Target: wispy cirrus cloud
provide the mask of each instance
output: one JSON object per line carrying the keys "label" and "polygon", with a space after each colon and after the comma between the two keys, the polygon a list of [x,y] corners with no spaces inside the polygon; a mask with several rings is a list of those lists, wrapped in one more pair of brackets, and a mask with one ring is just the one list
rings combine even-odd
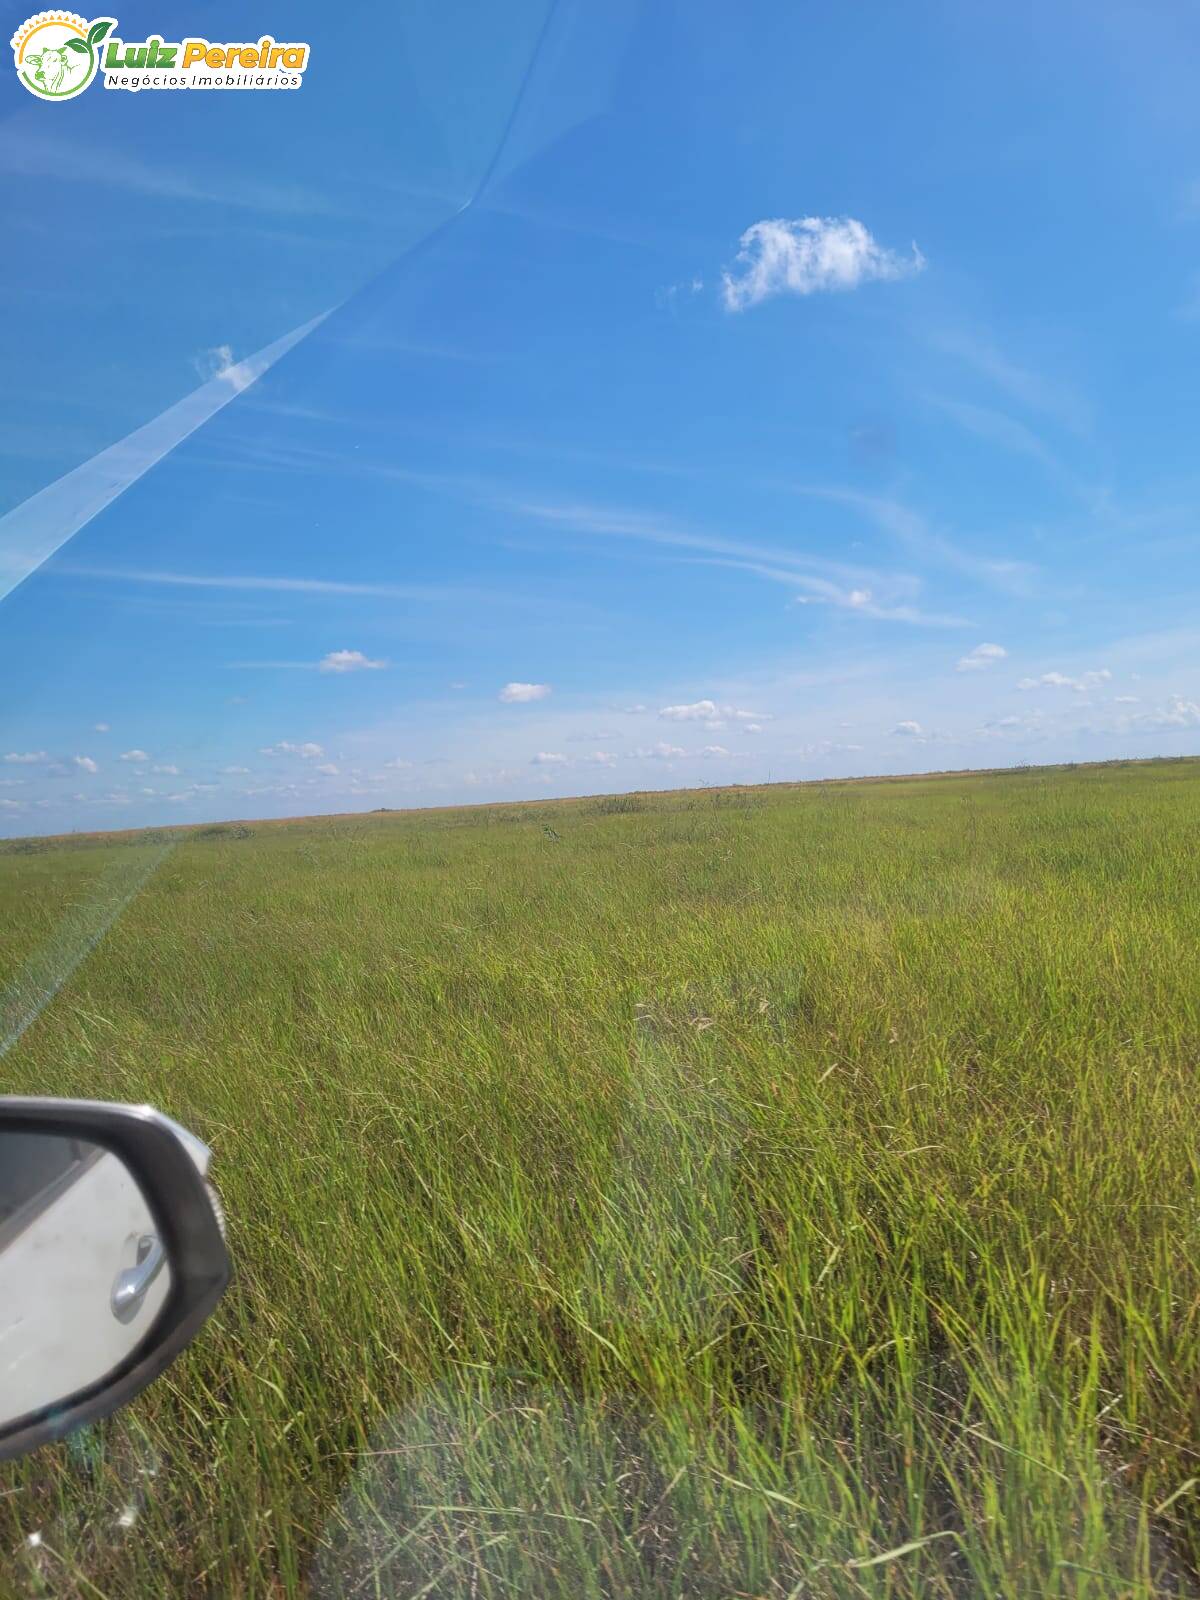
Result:
{"label": "wispy cirrus cloud", "polygon": [[840,487],[793,485],[796,493],[845,506],[862,514],[914,556],[928,562],[960,573],[989,586],[1022,595],[1028,592],[1035,570],[1031,564],[1022,560],[978,554],[956,544],[934,529],[923,514],[893,498]]}
{"label": "wispy cirrus cloud", "polygon": [[851,217],[808,217],[790,220],[770,219],[755,223],[742,234],[735,265],[722,274],[722,301],[729,312],[740,312],[780,293],[805,296],[813,293],[850,290],[866,282],[895,280],[919,273],[927,263],[914,242],[907,256],[879,245],[863,223]]}
{"label": "wispy cirrus cloud", "polygon": [[927,337],[934,348],[959,360],[1026,408],[1047,414],[1072,432],[1081,435],[1087,432],[1091,422],[1091,406],[1069,383],[1021,364],[986,334],[963,327],[942,327],[932,331]]}
{"label": "wispy cirrus cloud", "polygon": [[244,209],[257,213],[306,217],[321,214],[339,214],[339,207],[315,190],[286,181],[276,182],[244,169],[222,172],[220,184],[208,185],[185,172],[178,163],[149,160],[116,146],[92,140],[67,139],[47,129],[27,123],[13,125],[0,145],[0,171],[14,178],[95,185],[150,197]]}
{"label": "wispy cirrus cloud", "polygon": [[807,603],[826,604],[866,618],[937,627],[957,627],[969,625],[962,617],[925,612],[909,602],[920,590],[920,583],[908,574],[886,572],[839,562],[804,551],[789,550],[686,528],[657,513],[585,503],[526,500],[505,502],[513,510],[574,533],[694,552],[691,563],[739,569],[791,588],[795,596]]}
{"label": "wispy cirrus cloud", "polygon": [[443,594],[448,591],[427,586],[272,575],[234,574],[193,574],[154,569],[109,568],[70,564],[58,569],[66,576],[143,585],[243,591],[259,591],[298,594],[359,596],[420,600]]}
{"label": "wispy cirrus cloud", "polygon": [[925,396],[928,403],[947,415],[963,429],[976,437],[1011,453],[1024,456],[1037,462],[1054,476],[1067,480],[1070,475],[1047,444],[1025,423],[996,409],[940,395]]}

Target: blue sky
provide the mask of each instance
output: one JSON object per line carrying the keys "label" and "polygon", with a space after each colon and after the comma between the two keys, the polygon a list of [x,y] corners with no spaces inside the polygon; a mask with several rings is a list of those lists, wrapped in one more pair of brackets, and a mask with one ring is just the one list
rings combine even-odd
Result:
{"label": "blue sky", "polygon": [[1199,751],[1200,20],[1184,4],[847,6],[560,4],[402,6],[380,47],[325,8],[118,10],[121,36],[298,37],[313,50],[303,88],[286,93],[86,93],[51,106],[0,78],[6,328],[0,410],[0,830],[5,834],[692,785]]}

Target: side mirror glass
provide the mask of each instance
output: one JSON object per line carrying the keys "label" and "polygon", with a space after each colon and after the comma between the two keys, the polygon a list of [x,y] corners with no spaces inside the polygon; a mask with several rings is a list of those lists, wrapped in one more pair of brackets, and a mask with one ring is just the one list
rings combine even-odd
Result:
{"label": "side mirror glass", "polygon": [[0,1457],[18,1454],[122,1405],[162,1371],[205,1320],[223,1289],[229,1273],[221,1227],[205,1183],[208,1151],[200,1142],[150,1109],[0,1097]]}

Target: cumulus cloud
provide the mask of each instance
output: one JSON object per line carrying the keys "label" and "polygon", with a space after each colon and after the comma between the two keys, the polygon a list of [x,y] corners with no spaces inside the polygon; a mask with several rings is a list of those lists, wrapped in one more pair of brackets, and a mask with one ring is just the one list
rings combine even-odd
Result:
{"label": "cumulus cloud", "polygon": [[706,758],[724,758],[729,756],[730,752],[726,749],[718,745],[709,745],[702,748],[700,752],[701,757]]}
{"label": "cumulus cloud", "polygon": [[683,756],[687,753],[680,747],[675,746],[663,741],[658,741],[653,746],[639,748],[634,753],[636,757],[669,760]]}
{"label": "cumulus cloud", "polygon": [[75,766],[90,774],[96,774],[99,770],[99,766],[90,756],[76,754],[72,759]]}
{"label": "cumulus cloud", "polygon": [[250,770],[243,766],[232,765],[221,768],[223,775],[248,775]]}
{"label": "cumulus cloud", "polygon": [[957,661],[955,670],[961,673],[986,669],[1007,656],[1007,650],[998,644],[988,643],[981,643]]}
{"label": "cumulus cloud", "polygon": [[150,760],[148,753],[143,750],[135,748],[122,753],[119,758],[122,762],[136,762],[143,763]]}
{"label": "cumulus cloud", "polygon": [[809,760],[835,753],[852,753],[861,752],[864,748],[861,744],[836,742],[827,739],[801,746],[792,753],[800,759]]}
{"label": "cumulus cloud", "polygon": [[370,659],[361,651],[343,649],[327,653],[318,664],[318,669],[323,673],[345,673],[366,670],[381,670],[389,664],[383,659]]}
{"label": "cumulus cloud", "polygon": [[921,738],[925,735],[921,724],[914,720],[905,720],[898,723],[892,730],[893,735],[916,738]]}
{"label": "cumulus cloud", "polygon": [[161,775],[174,776],[180,775],[180,770],[177,765],[168,763],[153,765],[151,769],[153,773]]}
{"label": "cumulus cloud", "polygon": [[385,768],[397,770],[411,768],[412,762],[399,757],[393,759],[384,763]]}
{"label": "cumulus cloud", "polygon": [[228,384],[235,393],[241,393],[253,382],[258,374],[251,363],[243,364],[234,360],[232,349],[229,344],[221,344],[202,351],[194,360],[193,365],[202,380],[218,379]]}
{"label": "cumulus cloud", "polygon": [[335,776],[339,774],[339,770],[335,763],[324,763],[317,766],[316,771],[327,776]]}
{"label": "cumulus cloud", "polygon": [[594,751],[584,758],[589,763],[612,767],[616,762],[616,757],[614,753],[605,751]]}
{"label": "cumulus cloud", "polygon": [[870,280],[895,280],[921,272],[926,262],[914,242],[907,257],[880,246],[862,222],[852,218],[807,217],[793,220],[771,219],[755,223],[742,234],[735,266],[722,274],[722,298],[727,311],[738,312],[780,293],[803,295],[824,291],[846,291]]}
{"label": "cumulus cloud", "polygon": [[703,699],[696,702],[662,707],[658,712],[659,718],[679,722],[696,721],[713,730],[723,727],[728,721],[755,724],[768,719],[767,714],[738,708],[731,705],[719,705],[710,699]]}
{"label": "cumulus cloud", "polygon": [[759,723],[753,722],[747,722],[742,727],[742,732],[746,734],[758,734],[762,732],[762,727]]}
{"label": "cumulus cloud", "polygon": [[1140,697],[1133,695],[1121,695],[1114,698],[1114,704],[1135,704],[1140,703]]}
{"label": "cumulus cloud", "polygon": [[505,703],[514,704],[535,702],[546,698],[551,692],[550,685],[519,682],[509,682],[500,690],[499,699]]}
{"label": "cumulus cloud", "polygon": [[0,809],[11,810],[20,810],[25,808],[25,802],[4,797],[6,798],[0,798]]}
{"label": "cumulus cloud", "polygon": [[1048,672],[1036,677],[1025,677],[1017,681],[1017,689],[1027,691],[1043,687],[1050,688],[1065,688],[1081,694],[1110,680],[1113,674],[1107,669],[1088,670],[1078,677],[1072,677],[1057,671]]}
{"label": "cumulus cloud", "polygon": [[1149,727],[1200,727],[1200,703],[1173,694],[1166,706],[1136,715],[1133,720],[1138,726]]}
{"label": "cumulus cloud", "polygon": [[710,722],[718,719],[720,714],[717,705],[709,698],[692,703],[667,706],[660,708],[658,715],[666,720],[683,721],[692,720]]}
{"label": "cumulus cloud", "polygon": [[284,739],[269,747],[261,747],[259,753],[267,756],[286,755],[293,755],[305,760],[318,759],[324,756],[325,752],[321,745],[313,742],[295,743]]}
{"label": "cumulus cloud", "polygon": [[12,764],[32,764],[49,761],[49,755],[44,749],[40,751],[18,752],[9,752],[4,757],[5,762]]}
{"label": "cumulus cloud", "polygon": [[560,765],[566,763],[567,758],[563,753],[547,752],[538,752],[532,759],[531,764],[540,765]]}

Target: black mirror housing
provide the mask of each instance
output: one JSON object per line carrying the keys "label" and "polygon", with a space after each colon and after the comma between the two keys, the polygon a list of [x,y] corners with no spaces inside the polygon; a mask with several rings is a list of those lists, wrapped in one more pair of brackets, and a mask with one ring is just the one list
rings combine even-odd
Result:
{"label": "black mirror housing", "polygon": [[[152,1217],[163,1257],[170,1263],[169,1288],[155,1320],[139,1344],[98,1380],[34,1411],[0,1421],[0,1460],[16,1457],[120,1409],[160,1375],[193,1338],[221,1298],[231,1274],[222,1227],[202,1171],[176,1123],[150,1107],[57,1099],[0,1096],[0,1161],[6,1135],[21,1134],[79,1141],[115,1156],[139,1190]],[[7,1377],[0,1350],[0,1396]],[[29,1282],[29,1296],[38,1295],[38,1283]]]}

